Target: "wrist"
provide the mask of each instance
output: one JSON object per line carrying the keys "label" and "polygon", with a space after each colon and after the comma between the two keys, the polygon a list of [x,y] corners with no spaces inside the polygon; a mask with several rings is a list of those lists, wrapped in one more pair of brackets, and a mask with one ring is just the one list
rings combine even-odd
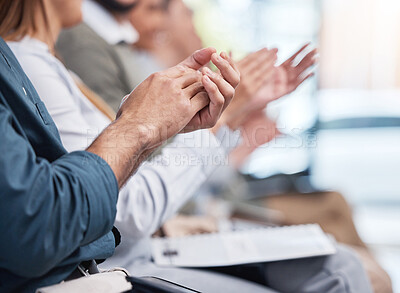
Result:
{"label": "wrist", "polygon": [[155,128],[150,127],[145,123],[138,120],[133,117],[129,117],[129,115],[122,115],[112,124],[118,130],[118,134],[123,136],[118,140],[123,142],[123,147],[134,147],[141,153],[148,149],[155,147],[157,143],[157,139],[160,131],[155,131]]}

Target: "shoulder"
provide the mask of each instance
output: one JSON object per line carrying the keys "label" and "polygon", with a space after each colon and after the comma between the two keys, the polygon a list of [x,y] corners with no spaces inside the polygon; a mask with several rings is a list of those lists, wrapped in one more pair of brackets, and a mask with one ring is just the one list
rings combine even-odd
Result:
{"label": "shoulder", "polygon": [[68,79],[68,72],[59,60],[54,57],[50,52],[43,50],[34,50],[26,44],[10,43],[10,46],[26,74],[29,78],[41,98],[46,104],[54,100],[58,100],[58,102],[67,102],[73,95],[71,88],[73,87]]}
{"label": "shoulder", "polygon": [[36,51],[24,44],[17,42],[10,42],[9,45],[12,51],[19,62],[22,68],[28,76],[32,80],[43,75],[50,76],[54,75],[58,75],[56,70],[54,64],[56,60],[50,53]]}
{"label": "shoulder", "polygon": [[76,49],[85,52],[85,50],[89,50],[95,53],[101,51],[109,51],[112,47],[101,37],[85,23],[82,23],[72,28],[63,30],[60,35],[57,41],[56,47],[58,51],[64,55],[70,52],[74,55]]}
{"label": "shoulder", "polygon": [[56,47],[67,67],[79,75],[88,74],[93,74],[96,68],[96,74],[101,74],[102,71],[120,72],[121,66],[120,58],[113,46],[109,44],[95,32],[86,24],[83,23],[73,28],[63,31],[58,39]]}

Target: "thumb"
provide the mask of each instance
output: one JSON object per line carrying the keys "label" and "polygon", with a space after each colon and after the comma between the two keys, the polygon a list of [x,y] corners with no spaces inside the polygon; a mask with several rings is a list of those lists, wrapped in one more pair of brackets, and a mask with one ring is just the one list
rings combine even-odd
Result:
{"label": "thumb", "polygon": [[211,61],[211,57],[215,52],[216,54],[216,49],[211,47],[207,48],[206,48],[195,51],[192,55],[179,64],[194,70],[197,70],[209,63]]}

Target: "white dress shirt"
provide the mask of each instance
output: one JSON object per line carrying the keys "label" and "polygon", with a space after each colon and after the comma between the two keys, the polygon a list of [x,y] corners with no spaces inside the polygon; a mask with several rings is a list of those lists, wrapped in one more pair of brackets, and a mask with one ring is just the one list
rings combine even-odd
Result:
{"label": "white dress shirt", "polygon": [[82,5],[82,9],[83,17],[84,22],[109,44],[114,45],[118,44],[122,42],[129,44],[132,44],[138,41],[139,37],[138,33],[129,21],[124,21],[118,22],[113,15],[109,12],[102,6],[98,3],[92,0],[85,0]]}
{"label": "white dress shirt", "polygon": [[[154,159],[143,163],[136,173],[120,191],[115,224],[120,231],[124,240],[119,250],[125,253],[117,253],[113,261],[116,265],[123,265],[122,261],[142,255],[144,250],[148,249],[148,243],[141,243],[139,239],[144,239],[156,231],[162,223],[174,214],[189,199],[193,196],[200,187],[213,173],[222,164],[227,164],[227,152],[237,144],[238,136],[223,128],[216,137],[207,130],[202,130],[191,133],[176,136],[172,143],[163,149],[162,154]],[[51,54],[46,44],[31,38],[25,38],[21,41],[8,43],[45,104],[59,130],[62,141],[68,151],[81,150],[89,146],[94,139],[110,122],[101,112],[86,99],[77,87],[63,64]]]}

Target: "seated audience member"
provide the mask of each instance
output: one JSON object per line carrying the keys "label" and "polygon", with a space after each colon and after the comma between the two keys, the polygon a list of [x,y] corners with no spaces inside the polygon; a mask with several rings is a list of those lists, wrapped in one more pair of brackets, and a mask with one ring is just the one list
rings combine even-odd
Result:
{"label": "seated audience member", "polygon": [[[204,77],[200,77],[207,92],[196,93],[186,89],[197,82],[199,65],[208,63],[215,50],[207,49],[197,52],[179,66],[165,71],[147,80],[131,93],[119,111],[117,119],[98,136],[86,150],[69,153],[63,147],[56,127],[39,96],[7,45],[0,38],[0,126],[3,136],[0,146],[0,187],[1,191],[0,218],[0,227],[4,232],[0,242],[0,292],[33,292],[39,287],[59,283],[77,271],[78,266],[94,259],[103,259],[112,255],[117,240],[111,231],[114,223],[119,188],[124,185],[140,164],[158,145],[179,132],[203,128],[215,124],[224,106],[229,103],[230,97],[222,96],[213,83]],[[53,51],[52,36],[49,32],[53,33],[62,27],[75,24],[80,18],[80,1],[43,0],[10,1],[0,0],[0,36],[8,40],[32,40],[32,50],[43,50],[49,54]],[[214,115],[204,120],[198,118],[205,106]],[[56,87],[51,89],[55,93],[60,83],[51,84]],[[54,68],[36,68],[52,72]],[[51,13],[58,18],[45,17]],[[214,99],[214,106],[208,103]]]}
{"label": "seated audience member", "polygon": [[[135,259],[134,255],[128,255],[127,252],[136,253],[128,246],[126,251],[120,250],[119,261],[130,262],[129,268],[136,275],[150,274],[161,277],[169,276],[168,279],[175,281],[182,280],[182,284],[207,292],[215,292],[222,289],[230,291],[272,292],[267,286],[282,292],[295,290],[304,291],[316,287],[320,291],[324,291],[328,288],[334,288],[339,291],[356,290],[370,291],[369,284],[362,267],[356,257],[349,251],[342,247],[338,247],[338,253],[332,256],[294,261],[289,261],[257,265],[260,275],[251,281],[257,280],[261,285],[229,276],[209,271],[184,269],[164,269],[155,267],[148,258]],[[55,99],[52,93],[53,84],[70,90],[60,90],[61,95],[56,98],[73,103],[77,99],[85,99],[67,75],[65,69],[55,60],[49,49],[43,51],[43,46],[36,46],[30,51],[34,44],[39,41],[43,45],[51,48],[51,43],[45,44],[48,37],[41,39],[34,34],[19,41],[15,39],[10,44],[22,63],[27,73],[34,78],[34,83],[46,102],[53,100],[55,106]],[[141,216],[131,211],[135,207],[131,203],[149,201],[162,207],[154,212],[150,217],[158,217],[157,213],[163,213],[168,207],[169,201],[165,199],[158,203],[150,193],[149,198],[144,197],[134,191],[130,193],[128,198],[131,202],[123,206],[123,210],[117,212],[123,215],[120,224],[124,225],[129,234],[125,238],[137,240],[144,236],[128,230],[129,224],[136,221],[135,217]],[[165,184],[163,180],[172,174],[155,170],[150,164],[147,169],[147,174],[143,173],[143,178],[155,172],[158,176],[158,181],[151,182],[156,192],[160,192],[160,197],[166,197],[169,189],[182,183],[181,177],[174,177],[175,181],[171,187]],[[226,79],[234,78],[237,74],[235,68],[226,54],[219,56],[213,54],[211,58]],[[232,93],[232,90],[228,90],[231,85],[221,78],[220,74],[211,73],[204,70],[204,74],[211,77],[201,77],[202,82],[215,82],[213,89],[219,89],[223,92]],[[50,21],[55,22],[60,21],[60,15],[56,13],[57,9],[46,10],[46,18]],[[250,278],[250,276],[237,273],[244,270],[246,266],[233,267],[230,273],[241,278]],[[284,276],[287,271],[294,272],[295,277],[289,282],[280,280],[279,276]],[[46,30],[39,22],[36,26],[39,31],[38,36],[46,36]],[[74,112],[77,117],[82,116],[79,107]],[[271,51],[263,50],[262,54],[271,55]],[[157,95],[152,95],[153,101],[157,103]],[[345,276],[352,277],[343,279],[342,272],[346,271]],[[192,56],[182,65],[194,60]],[[62,118],[58,124],[62,127]],[[104,127],[97,124],[93,127]],[[57,38],[57,32],[52,36]],[[326,271],[331,272],[326,277]],[[62,106],[58,111],[63,112]],[[136,90],[141,90],[140,85]],[[195,54],[200,54],[203,50]],[[61,136],[63,132],[61,128]]]}

